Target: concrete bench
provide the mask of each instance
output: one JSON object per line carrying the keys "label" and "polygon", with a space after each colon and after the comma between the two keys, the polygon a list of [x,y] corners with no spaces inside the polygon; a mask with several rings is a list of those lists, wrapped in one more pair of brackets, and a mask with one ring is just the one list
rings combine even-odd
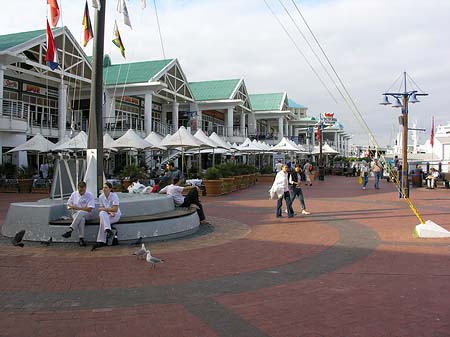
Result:
{"label": "concrete bench", "polygon": [[438,187],[438,185],[441,181],[442,183],[442,187],[447,188],[447,189],[450,188],[450,173],[442,173],[441,171],[439,178],[435,180],[436,184],[436,187]]}

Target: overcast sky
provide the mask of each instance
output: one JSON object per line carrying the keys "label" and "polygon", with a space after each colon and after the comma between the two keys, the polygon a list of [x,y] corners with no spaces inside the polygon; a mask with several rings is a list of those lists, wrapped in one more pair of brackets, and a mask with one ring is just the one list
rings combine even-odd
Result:
{"label": "overcast sky", "polygon": [[[410,105],[409,116],[411,123],[417,120],[417,126],[428,130],[422,134],[422,140],[429,138],[432,115],[438,125],[450,121],[450,37],[450,0],[340,0],[316,1],[294,0],[355,102],[364,119],[381,147],[393,141],[399,129],[398,122],[399,109],[379,105],[384,91],[403,91],[398,80],[405,70],[416,83],[408,82],[407,89],[428,93],[418,104]],[[352,143],[367,144],[368,137],[339,93],[280,4],[280,1],[286,6],[300,29],[313,46],[313,41],[291,0],[266,0],[283,23],[308,61],[304,59],[267,7],[264,0],[196,0],[192,1],[156,0],[166,58],[178,58],[189,81],[244,78],[249,93],[288,92],[288,97],[307,107],[310,115],[317,116],[322,112],[334,112],[349,134],[354,135]],[[153,0],[147,0],[147,8],[141,11],[140,0],[128,0],[127,4],[133,29],[124,25],[115,10],[117,1],[107,0],[107,12],[105,52],[111,55],[114,63],[124,62],[119,51],[111,42],[114,19],[118,20],[119,29],[126,49],[127,62],[162,59],[163,55],[157,26]],[[46,0],[3,1],[0,24],[2,34],[45,28]],[[62,19],[59,24],[68,26],[75,38],[81,41],[84,0],[58,0],[62,13]],[[85,51],[90,55],[92,46],[91,41]],[[315,48],[316,54],[321,55],[320,49]],[[95,14],[90,7],[92,21]],[[321,77],[320,81],[314,71]]]}

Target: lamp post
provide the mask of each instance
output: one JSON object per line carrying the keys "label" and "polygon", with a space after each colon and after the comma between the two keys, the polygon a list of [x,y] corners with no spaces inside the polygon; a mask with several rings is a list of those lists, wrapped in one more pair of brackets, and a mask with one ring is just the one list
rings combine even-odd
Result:
{"label": "lamp post", "polygon": [[402,136],[402,160],[401,183],[401,190],[400,195],[404,198],[409,198],[408,177],[408,164],[407,160],[408,138],[408,103],[415,103],[420,102],[415,96],[425,96],[429,94],[423,93],[418,93],[417,90],[407,91],[406,76],[406,72],[404,72],[403,77],[404,91],[399,93],[393,92],[388,92],[384,93],[384,100],[379,104],[384,105],[389,105],[391,104],[388,99],[388,96],[394,97],[397,101],[391,106],[397,108],[401,108],[402,116],[401,114]]}

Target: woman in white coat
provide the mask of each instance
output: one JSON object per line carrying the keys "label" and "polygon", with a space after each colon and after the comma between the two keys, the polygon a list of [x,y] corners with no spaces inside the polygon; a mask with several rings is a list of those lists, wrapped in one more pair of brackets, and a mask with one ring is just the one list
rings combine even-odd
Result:
{"label": "woman in white coat", "polygon": [[106,182],[103,186],[103,193],[99,197],[100,208],[98,209],[99,213],[100,224],[97,238],[97,242],[94,247],[100,247],[105,245],[108,239],[112,234],[111,225],[119,221],[121,214],[119,206],[119,199],[117,194],[112,191],[112,183]]}

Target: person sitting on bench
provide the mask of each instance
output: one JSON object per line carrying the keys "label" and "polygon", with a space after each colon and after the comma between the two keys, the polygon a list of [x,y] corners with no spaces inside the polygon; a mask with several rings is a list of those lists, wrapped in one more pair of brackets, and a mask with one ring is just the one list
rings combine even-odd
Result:
{"label": "person sitting on bench", "polygon": [[430,171],[429,175],[426,177],[427,185],[427,189],[434,189],[436,182],[436,181],[439,177],[440,176],[439,171],[438,172],[435,168],[431,168]]}
{"label": "person sitting on bench", "polygon": [[95,207],[95,202],[94,197],[92,193],[86,191],[86,183],[82,181],[78,183],[78,190],[73,192],[70,197],[67,204],[67,208],[72,211],[72,216],[73,220],[70,226],[68,231],[61,236],[65,238],[70,238],[75,227],[77,229],[79,236],[79,246],[86,246],[84,239],[85,222],[92,218],[92,211]]}
{"label": "person sitting on bench", "polygon": [[98,210],[99,212],[99,228],[98,232],[97,241],[94,247],[98,248],[106,245],[107,239],[111,238],[113,233],[112,234],[111,225],[118,222],[121,216],[121,212],[119,206],[119,198],[117,194],[112,191],[112,183],[106,182],[103,186],[103,193],[99,197],[99,202],[100,206]]}
{"label": "person sitting on bench", "polygon": [[205,216],[203,210],[202,205],[199,200],[199,193],[200,189],[197,186],[191,189],[185,197],[181,194],[185,191],[192,187],[184,187],[180,186],[182,181],[175,178],[170,178],[169,184],[157,193],[163,194],[167,194],[173,197],[174,202],[176,206],[183,207],[188,207],[193,204],[197,206],[197,213],[202,224],[205,220]]}

